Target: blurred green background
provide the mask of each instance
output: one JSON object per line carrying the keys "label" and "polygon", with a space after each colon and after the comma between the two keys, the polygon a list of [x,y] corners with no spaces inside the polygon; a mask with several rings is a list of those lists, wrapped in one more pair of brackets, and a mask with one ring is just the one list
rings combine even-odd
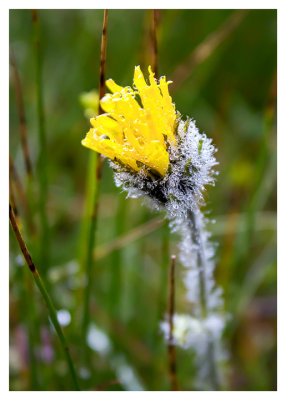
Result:
{"label": "blurred green background", "polygon": [[[97,258],[92,265],[91,320],[88,336],[88,356],[83,360],[82,349],[86,346],[81,334],[83,306],[84,278],[80,262],[83,249],[88,245],[83,239],[83,218],[90,151],[79,144],[90,126],[79,100],[82,93],[98,88],[101,32],[104,10],[39,10],[41,40],[44,110],[45,114],[48,194],[45,199],[50,237],[48,268],[41,270],[39,248],[41,230],[39,214],[39,147],[37,115],[37,86],[31,10],[10,10],[10,47],[13,51],[21,81],[33,175],[29,190],[30,208],[28,216],[16,189],[16,200],[22,232],[37,266],[44,278],[57,309],[83,389],[88,390],[169,390],[167,348],[159,327],[167,308],[169,255],[177,253],[177,238],[170,234],[162,218],[142,205],[140,200],[128,199],[115,187],[111,168],[104,162],[96,238]],[[225,390],[276,390],[276,102],[277,10],[250,10],[239,23],[204,60],[190,69],[180,87],[170,85],[170,91],[178,111],[195,119],[199,128],[212,138],[218,150],[219,174],[216,186],[207,189],[206,210],[217,222],[209,227],[217,247],[216,280],[223,287],[226,312],[230,315],[225,333],[225,346],[229,354]],[[10,229],[10,390],[71,390],[72,386],[58,340],[50,324],[45,306],[30,277],[13,234]],[[159,73],[170,79],[173,73],[208,36],[219,29],[235,10],[161,10],[158,14],[158,51]],[[152,60],[152,43],[150,37],[152,10],[109,10],[106,78],[112,77],[119,85],[131,85],[135,66],[140,64],[145,73]],[[10,74],[10,151],[24,189],[27,184],[20,142],[19,124],[14,79]],[[178,382],[181,390],[192,390],[196,384],[191,352],[177,349]],[[184,293],[182,267],[177,262],[176,277],[176,312],[188,312]],[[34,222],[31,231],[26,227],[29,217]]]}

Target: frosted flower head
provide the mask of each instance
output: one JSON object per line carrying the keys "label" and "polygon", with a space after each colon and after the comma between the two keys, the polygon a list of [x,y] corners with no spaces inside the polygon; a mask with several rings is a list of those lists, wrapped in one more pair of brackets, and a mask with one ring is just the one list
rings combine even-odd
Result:
{"label": "frosted flower head", "polygon": [[105,95],[101,100],[101,107],[107,113],[91,119],[92,127],[81,144],[100,153],[109,158],[114,171],[116,184],[126,190],[130,197],[148,196],[158,207],[165,206],[171,214],[184,213],[186,209],[190,208],[202,198],[202,193],[206,185],[213,182],[213,167],[217,163],[213,155],[215,150],[210,140],[196,128],[195,122],[188,118],[184,121],[172,102],[168,87],[169,82],[162,76],[158,82],[149,66],[149,85],[147,84],[141,71],[140,67],[135,67],[134,78],[134,88],[118,86],[111,78],[106,83],[112,94]]}

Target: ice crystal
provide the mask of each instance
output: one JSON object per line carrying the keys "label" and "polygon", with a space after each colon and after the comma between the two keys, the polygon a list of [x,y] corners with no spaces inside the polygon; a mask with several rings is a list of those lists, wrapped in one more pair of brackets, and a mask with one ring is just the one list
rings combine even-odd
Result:
{"label": "ice crystal", "polygon": [[[181,237],[180,248],[180,260],[185,269],[185,276],[184,280],[187,291],[187,298],[190,304],[190,310],[193,317],[180,318],[177,314],[174,323],[175,344],[191,349],[195,352],[198,368],[198,378],[201,383],[211,374],[210,365],[207,359],[211,340],[216,363],[220,361],[223,353],[220,342],[224,325],[222,291],[216,285],[213,277],[214,267],[214,245],[209,239],[210,235],[206,228],[207,221],[201,210],[204,203],[204,192],[207,185],[213,185],[215,181],[217,162],[214,155],[216,151],[211,139],[204,134],[200,133],[194,121],[190,119],[183,121],[178,114],[175,134],[177,141],[177,146],[169,145],[168,149],[170,161],[169,167],[165,176],[159,179],[151,175],[149,170],[143,167],[138,174],[110,161],[115,173],[115,179],[116,185],[123,188],[127,193],[129,197],[142,197],[148,200],[149,204],[159,210],[164,209],[170,222],[171,231],[178,233]],[[166,324],[162,323],[163,328],[166,334]],[[185,333],[180,340],[180,331]]]}
{"label": "ice crystal", "polygon": [[216,150],[212,143],[211,139],[207,138],[205,134],[201,134],[196,126],[194,121],[190,119],[183,121],[179,113],[177,113],[177,125],[175,135],[178,143],[175,145],[169,144],[168,150],[170,162],[167,172],[164,177],[158,177],[153,175],[151,170],[143,166],[141,170],[136,173],[130,169],[129,170],[123,165],[110,161],[112,167],[116,173],[115,178],[116,185],[121,187],[127,191],[129,197],[136,197],[147,196],[152,199],[157,208],[161,208],[164,206],[167,210],[169,218],[182,219],[186,219],[188,210],[196,210],[199,204],[203,202],[203,194],[206,185],[214,184],[214,179],[215,173],[213,168],[217,164],[214,154]]}

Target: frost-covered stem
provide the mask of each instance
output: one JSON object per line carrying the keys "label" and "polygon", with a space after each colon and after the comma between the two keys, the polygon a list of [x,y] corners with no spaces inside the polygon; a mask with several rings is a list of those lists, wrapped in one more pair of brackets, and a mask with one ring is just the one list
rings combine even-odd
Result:
{"label": "frost-covered stem", "polygon": [[188,210],[187,215],[188,220],[188,224],[190,231],[192,241],[197,247],[197,259],[199,274],[199,281],[200,291],[199,289],[200,297],[200,314],[201,318],[207,318],[207,309],[205,279],[206,281],[205,274],[205,255],[202,243],[201,237],[201,233],[196,220],[196,216],[192,210]]}
{"label": "frost-covered stem", "polygon": [[[190,232],[193,244],[195,244],[197,251],[197,265],[199,273],[199,295],[200,319],[206,319],[209,315],[207,286],[206,263],[206,257],[205,253],[204,242],[202,238],[202,234],[201,229],[198,222],[196,213],[189,209],[187,212],[188,225]],[[214,390],[219,390],[219,386],[217,368],[214,345],[212,336],[209,333],[208,342],[206,356],[206,362],[209,362],[209,378]]]}
{"label": "frost-covered stem", "polygon": [[171,385],[171,391],[177,391],[178,389],[177,379],[176,372],[176,361],[175,348],[173,336],[173,322],[175,307],[175,266],[176,256],[172,254],[171,258],[171,262],[169,276],[169,284],[170,288],[169,297],[169,308],[168,312],[169,332],[168,345],[169,367],[169,373]]}

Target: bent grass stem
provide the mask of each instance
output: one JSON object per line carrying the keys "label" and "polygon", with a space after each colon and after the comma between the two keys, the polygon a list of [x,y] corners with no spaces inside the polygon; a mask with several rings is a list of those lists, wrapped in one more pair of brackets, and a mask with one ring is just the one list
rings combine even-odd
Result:
{"label": "bent grass stem", "polygon": [[19,128],[20,132],[21,146],[26,172],[26,186],[27,208],[26,218],[27,220],[27,226],[31,234],[35,234],[35,227],[33,221],[33,213],[34,209],[33,204],[32,181],[33,177],[32,170],[32,163],[28,144],[27,135],[27,125],[24,105],[23,94],[22,86],[20,76],[17,66],[16,59],[14,53],[12,49],[10,49],[10,61],[11,65],[14,84],[14,90],[15,94],[19,120]]}
{"label": "bent grass stem", "polygon": [[17,240],[30,271],[32,273],[35,283],[39,290],[47,306],[50,318],[60,342],[63,351],[65,356],[70,373],[74,386],[75,390],[80,390],[79,387],[75,370],[67,343],[65,337],[58,321],[56,312],[55,308],[44,283],[33,261],[31,256],[18,227],[13,209],[9,202],[9,217],[11,225]]}
{"label": "bent grass stem", "polygon": [[22,185],[20,178],[13,160],[11,155],[9,152],[9,182],[11,183],[10,188],[10,195],[13,196],[12,182],[13,183],[14,183],[18,196],[19,197],[21,202],[21,206],[23,207],[26,218],[29,219],[30,212],[27,201],[26,194]]}
{"label": "bent grass stem", "polygon": [[22,87],[18,71],[14,54],[12,49],[10,49],[10,61],[12,69],[13,75],[15,93],[17,106],[18,110],[19,122],[20,132],[21,144],[25,165],[27,175],[31,177],[32,173],[31,159],[30,157],[27,139],[27,129],[25,113],[24,108],[23,96],[22,91]]}

